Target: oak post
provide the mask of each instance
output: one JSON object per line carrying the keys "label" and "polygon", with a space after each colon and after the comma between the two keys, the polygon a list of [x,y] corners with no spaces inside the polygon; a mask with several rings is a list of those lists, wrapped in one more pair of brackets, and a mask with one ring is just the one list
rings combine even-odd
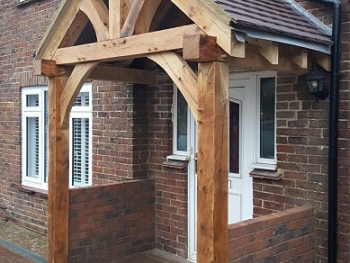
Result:
{"label": "oak post", "polygon": [[225,63],[217,62],[209,62],[207,63],[199,63],[198,90],[198,159],[197,200],[197,262],[204,263],[228,263],[228,182],[228,88],[228,67]]}
{"label": "oak post", "polygon": [[63,85],[61,79],[57,77],[49,78],[49,135],[49,174],[48,197],[48,254],[47,263],[68,263],[69,246],[68,242],[69,206],[69,154],[68,133],[68,129],[62,129],[60,123],[60,99],[63,89]]}

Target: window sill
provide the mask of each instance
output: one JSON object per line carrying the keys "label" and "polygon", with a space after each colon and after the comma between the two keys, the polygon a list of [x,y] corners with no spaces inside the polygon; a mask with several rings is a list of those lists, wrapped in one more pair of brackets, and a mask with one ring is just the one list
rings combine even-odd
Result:
{"label": "window sill", "polygon": [[162,166],[165,167],[173,169],[182,170],[188,166],[189,158],[189,156],[173,155],[171,155],[166,157],[166,161],[162,163]]}
{"label": "window sill", "polygon": [[30,3],[32,2],[39,1],[37,0],[25,0],[21,1],[17,0],[15,5],[16,7],[20,7]]}
{"label": "window sill", "polygon": [[269,170],[255,169],[249,173],[252,178],[257,179],[262,179],[277,180],[281,180],[283,176],[283,172],[280,170],[273,170],[275,171]]}
{"label": "window sill", "polygon": [[36,188],[28,186],[22,185],[21,184],[18,188],[18,189],[20,192],[24,192],[31,195],[36,195],[42,198],[48,198],[48,191],[46,190]]}

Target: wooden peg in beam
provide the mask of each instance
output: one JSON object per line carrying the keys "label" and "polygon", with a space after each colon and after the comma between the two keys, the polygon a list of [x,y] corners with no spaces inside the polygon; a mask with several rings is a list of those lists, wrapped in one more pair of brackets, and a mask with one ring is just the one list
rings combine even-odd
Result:
{"label": "wooden peg in beam", "polygon": [[183,58],[186,60],[199,62],[218,61],[223,61],[222,52],[218,46],[216,42],[216,37],[209,36],[204,34],[198,34],[194,35],[184,35],[183,46]]}

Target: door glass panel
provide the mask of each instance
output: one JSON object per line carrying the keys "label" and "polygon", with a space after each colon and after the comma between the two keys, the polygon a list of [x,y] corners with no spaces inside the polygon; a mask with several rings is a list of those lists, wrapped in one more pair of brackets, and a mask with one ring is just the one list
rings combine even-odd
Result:
{"label": "door glass panel", "polygon": [[260,158],[274,159],[275,153],[275,78],[261,78],[260,99]]}
{"label": "door glass panel", "polygon": [[180,91],[178,91],[177,94],[177,150],[180,151],[187,151],[187,109],[188,111],[187,103]]}
{"label": "door glass panel", "polygon": [[237,103],[230,101],[230,115],[229,113],[230,122],[229,139],[230,143],[229,152],[229,169],[230,173],[239,173],[239,157],[240,125],[240,105]]}

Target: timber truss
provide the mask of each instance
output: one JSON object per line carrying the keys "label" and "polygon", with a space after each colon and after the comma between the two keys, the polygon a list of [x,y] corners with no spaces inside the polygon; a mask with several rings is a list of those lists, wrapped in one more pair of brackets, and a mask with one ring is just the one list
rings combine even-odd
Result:
{"label": "timber truss", "polygon": [[[48,218],[48,263],[68,263],[68,222],[69,194],[68,183],[69,151],[68,136],[69,114],[75,99],[86,79],[130,83],[156,84],[156,71],[132,68],[133,60],[147,58],[161,67],[171,78],[184,96],[198,124],[199,141],[198,158],[198,176],[197,261],[201,263],[212,262],[227,263],[228,248],[227,207],[228,140],[228,81],[229,67],[247,71],[258,70],[271,70],[285,72],[301,73],[307,70],[310,57],[324,68],[329,70],[329,59],[327,55],[297,47],[265,40],[248,38],[241,42],[236,39],[230,25],[232,17],[211,0],[66,0],[62,4],[41,43],[34,62],[34,74],[49,76],[49,116],[50,156]],[[84,38],[89,25],[94,34],[90,40]],[[194,71],[187,61],[198,62],[198,72]]]}

